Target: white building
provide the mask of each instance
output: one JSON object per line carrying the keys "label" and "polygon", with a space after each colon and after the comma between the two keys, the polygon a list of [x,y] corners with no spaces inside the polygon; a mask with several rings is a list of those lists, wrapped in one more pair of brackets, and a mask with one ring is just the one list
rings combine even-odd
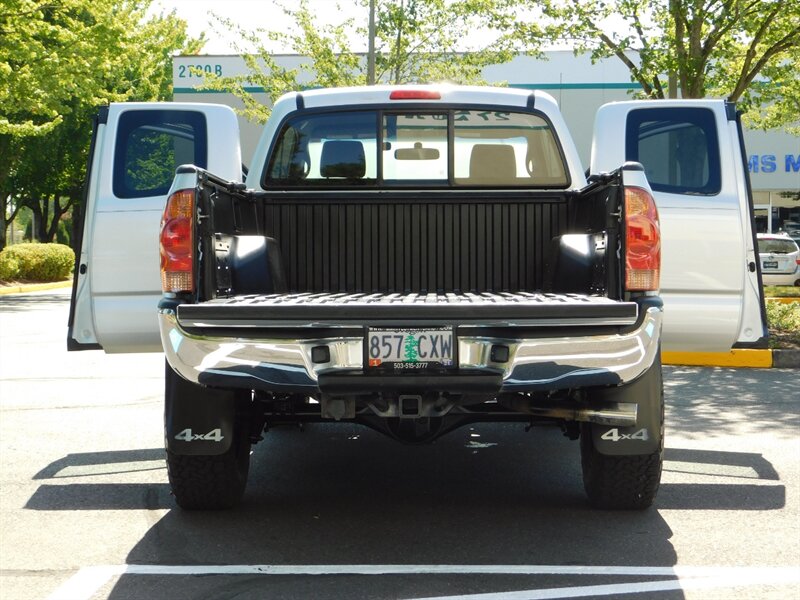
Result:
{"label": "white building", "polygon": [[[593,64],[587,55],[575,57],[571,51],[546,52],[546,60],[521,55],[507,63],[489,66],[482,73],[487,82],[505,83],[513,87],[545,90],[556,99],[574,138],[584,164],[588,164],[594,117],[597,108],[607,102],[630,99],[640,86],[631,82],[627,68],[616,57]],[[787,193],[800,194],[800,137],[780,130],[744,132],[759,229],[777,231],[786,220],[800,222],[800,202],[783,196]],[[235,108],[241,107],[241,102],[230,94],[203,91],[196,89],[203,82],[194,69],[226,77],[247,74],[247,67],[239,55],[221,56],[183,56],[175,58],[173,69],[174,100],[186,102],[211,102],[227,104]],[[247,161],[255,148],[260,132],[259,126],[240,118],[243,158]],[[275,57],[280,66],[297,69],[305,61],[295,54]],[[262,88],[250,88],[250,92],[266,104],[270,101]]]}

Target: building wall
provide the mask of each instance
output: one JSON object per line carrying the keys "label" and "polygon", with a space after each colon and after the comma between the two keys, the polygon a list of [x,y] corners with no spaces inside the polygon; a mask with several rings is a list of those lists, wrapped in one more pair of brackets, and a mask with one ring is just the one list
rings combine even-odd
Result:
{"label": "building wall", "polygon": [[[558,103],[572,134],[584,165],[588,165],[592,138],[594,116],[598,107],[608,102],[632,99],[639,88],[638,84],[631,83],[628,71],[621,61],[615,58],[603,60],[593,64],[587,55],[576,56],[570,51],[546,52],[546,60],[525,56],[518,56],[508,63],[493,65],[484,69],[483,76],[487,81],[528,89],[541,89],[552,95]],[[800,202],[781,197],[783,192],[800,192],[800,137],[781,130],[761,131],[744,131],[754,197],[763,221],[773,216],[778,227],[782,219],[800,217]],[[239,109],[242,103],[230,94],[202,92],[195,89],[203,81],[190,67],[224,76],[247,74],[247,68],[241,56],[184,56],[175,58],[173,68],[174,100],[185,102],[206,102],[223,103]],[[260,126],[240,118],[243,157],[246,165],[258,141]],[[302,77],[304,58],[293,55],[283,55],[275,58],[281,66],[300,70],[300,83],[309,82],[309,76]],[[260,102],[269,103],[269,96],[260,88],[253,87],[248,89]]]}

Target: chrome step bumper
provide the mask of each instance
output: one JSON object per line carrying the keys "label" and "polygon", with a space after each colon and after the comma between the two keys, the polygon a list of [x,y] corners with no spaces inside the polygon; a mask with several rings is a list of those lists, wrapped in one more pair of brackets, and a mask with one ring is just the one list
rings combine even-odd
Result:
{"label": "chrome step bumper", "polygon": [[[354,381],[364,373],[363,336],[308,338],[308,327],[302,339],[284,339],[246,336],[246,329],[235,335],[215,335],[191,333],[182,328],[173,308],[162,308],[159,312],[161,336],[167,359],[172,368],[187,380],[206,385],[267,391],[312,394],[324,392],[319,381],[335,381],[337,374]],[[622,384],[633,381],[652,365],[657,354],[663,313],[660,308],[650,306],[644,310],[638,326],[623,333],[606,333],[595,335],[566,335],[562,337],[496,337],[471,334],[458,337],[458,376],[461,381],[466,374],[499,375],[497,392],[533,391]],[[497,344],[509,346],[509,359],[503,363],[491,361],[491,348]],[[427,379],[428,389],[447,391],[448,374]],[[312,361],[312,348],[327,346],[329,361],[318,363]],[[397,377],[397,389],[406,389],[414,376]]]}

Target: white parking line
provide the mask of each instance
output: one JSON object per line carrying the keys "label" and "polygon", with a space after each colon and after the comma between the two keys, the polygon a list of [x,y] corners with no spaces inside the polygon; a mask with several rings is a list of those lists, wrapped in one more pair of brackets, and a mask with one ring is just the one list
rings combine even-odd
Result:
{"label": "white parking line", "polygon": [[203,565],[181,566],[157,565],[108,565],[83,568],[49,596],[47,600],[88,600],[114,576],[131,575],[147,576],[272,575],[316,576],[323,575],[431,575],[436,574],[559,575],[668,576],[676,579],[661,581],[524,590],[512,592],[437,597],[424,600],[483,600],[494,598],[505,600],[532,600],[650,592],[683,589],[707,589],[756,585],[800,583],[800,567],[711,567],[689,566],[661,567],[631,566],[493,565]]}
{"label": "white parking line", "polygon": [[596,585],[524,590],[509,592],[501,592],[420,598],[414,600],[544,600],[606,596],[613,596],[660,591],[699,589],[713,589],[782,584],[800,583],[800,569],[794,569],[794,573],[782,573],[777,569],[758,575],[685,578],[669,580],[620,584]]}

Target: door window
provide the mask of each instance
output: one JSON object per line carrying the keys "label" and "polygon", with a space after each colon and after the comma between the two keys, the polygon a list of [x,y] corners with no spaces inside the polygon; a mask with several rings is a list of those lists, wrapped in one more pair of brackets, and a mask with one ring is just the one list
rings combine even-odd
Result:
{"label": "door window", "polygon": [[207,167],[206,130],[205,116],[201,113],[188,111],[129,111],[120,116],[114,162],[113,192],[119,198],[137,198],[164,195],[168,192],[178,166],[184,164],[193,164],[203,168]]}
{"label": "door window", "polygon": [[696,108],[649,108],[631,111],[628,116],[626,143],[626,160],[641,162],[644,168],[652,190],[678,194],[714,195],[719,193],[721,184],[719,146],[716,126],[713,112],[708,109]]}

